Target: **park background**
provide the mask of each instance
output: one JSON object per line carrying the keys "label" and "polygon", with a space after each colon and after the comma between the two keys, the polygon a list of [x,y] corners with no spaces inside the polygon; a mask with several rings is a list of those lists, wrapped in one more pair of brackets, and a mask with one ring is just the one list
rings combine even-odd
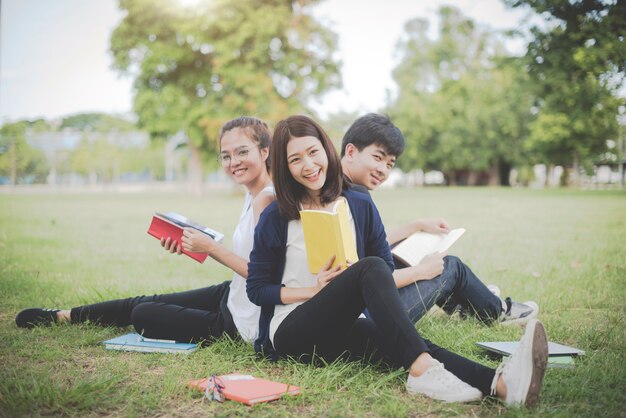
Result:
{"label": "park background", "polygon": [[[620,1],[516,0],[446,1],[224,1],[62,0],[51,2],[4,0],[0,4],[0,356],[0,416],[43,415],[281,415],[334,416],[501,415],[624,416],[625,344],[623,297],[626,293],[626,196],[623,192],[626,36],[626,5]],[[550,339],[582,348],[588,353],[573,369],[548,371],[541,405],[534,411],[508,411],[496,402],[451,406],[409,396],[402,391],[402,373],[387,375],[374,368],[340,363],[321,369],[284,362],[276,365],[257,360],[248,346],[225,340],[186,359],[104,352],[99,343],[123,331],[85,326],[22,331],[14,327],[14,314],[26,306],[66,307],[135,294],[189,289],[229,279],[228,270],[210,261],[201,267],[182,257],[163,255],[158,243],[144,233],[155,210],[175,210],[229,233],[234,227],[242,195],[217,168],[216,139],[221,123],[240,114],[254,114],[274,123],[292,113],[307,113],[319,120],[337,144],[353,119],[368,111],[387,113],[406,135],[407,147],[386,189],[372,194],[389,228],[418,217],[442,216],[470,232],[454,249],[486,282],[498,284],[506,294],[539,301]],[[250,409],[236,404],[208,405],[182,387],[188,378],[234,371],[240,371],[300,384],[306,393],[297,399]],[[483,363],[498,365],[472,344],[485,339],[518,339],[522,330],[486,327],[433,314],[419,323],[419,330],[435,341]]]}

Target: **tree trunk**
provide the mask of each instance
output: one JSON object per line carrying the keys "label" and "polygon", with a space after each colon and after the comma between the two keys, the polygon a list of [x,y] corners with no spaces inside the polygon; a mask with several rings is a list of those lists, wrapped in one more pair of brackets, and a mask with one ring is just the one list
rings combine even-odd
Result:
{"label": "tree trunk", "polygon": [[11,183],[14,187],[17,183],[17,140],[14,138],[13,144],[11,146]]}
{"label": "tree trunk", "polygon": [[499,184],[502,186],[511,186],[510,182],[511,170],[512,169],[511,165],[507,162],[501,162],[499,165],[499,169],[498,173],[499,179]]}
{"label": "tree trunk", "polygon": [[489,169],[489,175],[487,183],[488,186],[497,186],[501,184],[500,178],[500,174],[501,164],[497,163]]}
{"label": "tree trunk", "polygon": [[457,181],[456,176],[456,171],[454,170],[450,170],[452,171],[447,172],[445,177],[447,177],[447,182],[449,186],[456,186]]}
{"label": "tree trunk", "polygon": [[[566,177],[564,182],[562,182],[562,185],[567,186],[580,187],[580,174],[579,176],[580,168],[579,157],[577,153],[574,153],[572,166],[571,173]],[[567,169],[564,173],[567,173]]]}
{"label": "tree trunk", "polygon": [[477,172],[472,170],[472,171],[469,172],[467,181],[467,185],[470,186],[476,186],[478,182],[478,174]]}
{"label": "tree trunk", "polygon": [[549,164],[546,168],[545,181],[545,187],[552,187],[552,179],[554,172],[555,167],[553,164]]}
{"label": "tree trunk", "polygon": [[187,143],[190,151],[190,158],[188,166],[188,181],[192,189],[193,194],[197,196],[202,195],[203,182],[202,167],[202,162],[201,153],[199,147],[189,138]]}

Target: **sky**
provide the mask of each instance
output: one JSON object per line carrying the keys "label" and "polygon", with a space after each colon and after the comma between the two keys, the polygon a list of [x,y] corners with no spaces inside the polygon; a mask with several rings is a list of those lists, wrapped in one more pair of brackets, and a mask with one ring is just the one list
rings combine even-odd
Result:
{"label": "sky", "polygon": [[[108,51],[110,33],[123,17],[115,0],[0,0],[0,123],[19,119],[40,117],[51,119],[82,112],[128,113],[132,107],[132,79],[119,74],[111,68],[112,59]],[[431,20],[434,28],[436,12],[441,5],[452,4],[481,25],[500,30],[518,28],[526,15],[525,10],[507,9],[500,0],[358,0],[327,0],[316,6],[315,15],[329,23],[339,38],[339,57],[343,63],[342,75],[344,87],[339,91],[327,94],[313,106],[322,115],[341,110],[365,112],[378,110],[386,104],[386,98],[395,92],[391,72],[397,62],[394,58],[394,49],[403,32],[404,23],[411,18],[419,17]],[[522,41],[510,44],[510,50],[519,53],[523,52]],[[178,0],[192,7],[193,0]]]}

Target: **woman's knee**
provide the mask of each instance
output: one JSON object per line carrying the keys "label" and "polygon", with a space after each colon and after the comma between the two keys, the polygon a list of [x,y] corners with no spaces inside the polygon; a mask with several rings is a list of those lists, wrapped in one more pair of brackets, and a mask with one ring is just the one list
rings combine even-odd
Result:
{"label": "woman's knee", "polygon": [[142,333],[146,326],[150,321],[150,319],[155,317],[155,309],[158,305],[162,305],[162,303],[154,302],[144,302],[146,303],[141,303],[134,307],[131,313],[131,322],[134,327],[138,333]]}
{"label": "woman's knee", "polygon": [[359,260],[358,262],[362,269],[366,271],[383,269],[387,271],[391,271],[388,266],[382,258],[374,256],[369,256]]}
{"label": "woman's knee", "polygon": [[385,279],[393,281],[392,272],[389,267],[381,257],[370,256],[364,258],[359,261],[360,266],[363,273],[361,276],[363,280],[376,280],[380,281]]}

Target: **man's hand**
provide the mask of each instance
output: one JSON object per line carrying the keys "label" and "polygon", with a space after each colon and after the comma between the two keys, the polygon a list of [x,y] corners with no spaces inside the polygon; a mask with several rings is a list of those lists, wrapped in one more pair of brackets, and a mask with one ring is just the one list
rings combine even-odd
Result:
{"label": "man's hand", "polygon": [[450,232],[450,227],[446,220],[442,218],[432,218],[428,219],[420,219],[421,225],[421,230],[425,232],[439,234],[446,234]]}
{"label": "man's hand", "polygon": [[438,253],[434,253],[426,256],[422,260],[416,267],[418,267],[423,280],[429,280],[434,278],[438,276],[443,272],[444,268],[444,257],[447,256],[447,252],[440,252]]}

